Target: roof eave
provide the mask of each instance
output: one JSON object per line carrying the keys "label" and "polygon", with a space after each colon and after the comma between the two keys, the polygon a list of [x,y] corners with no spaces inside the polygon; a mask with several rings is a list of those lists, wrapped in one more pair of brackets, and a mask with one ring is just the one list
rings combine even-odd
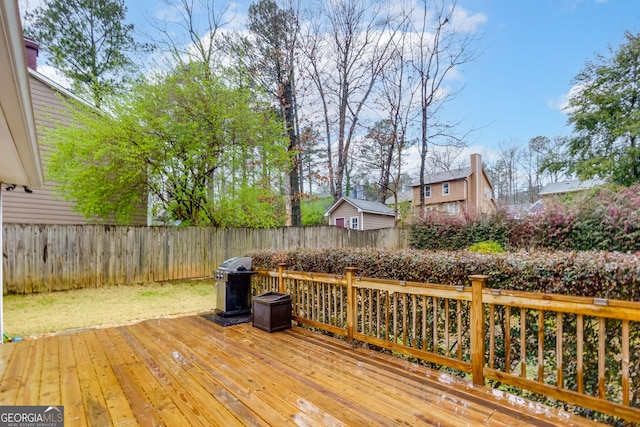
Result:
{"label": "roof eave", "polygon": [[18,5],[16,0],[0,1],[0,75],[5,83],[0,94],[0,148],[4,161],[15,166],[10,168],[4,167],[0,168],[0,181],[20,185],[38,187],[42,186],[44,180],[38,144],[29,83],[26,58]]}

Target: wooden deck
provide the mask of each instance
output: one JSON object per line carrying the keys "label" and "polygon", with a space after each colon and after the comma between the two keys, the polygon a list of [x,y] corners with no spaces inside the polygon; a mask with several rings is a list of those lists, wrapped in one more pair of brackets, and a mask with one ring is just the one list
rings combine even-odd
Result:
{"label": "wooden deck", "polygon": [[588,426],[596,423],[464,381],[406,361],[361,348],[354,348],[342,341],[297,328],[271,334],[244,324],[222,328],[200,316],[170,319],[155,319],[132,325],[106,329],[97,329],[2,345],[0,349],[0,405],[64,405],[66,425],[164,426],[301,425],[307,426],[368,425],[384,426],[415,425],[466,426],[473,425],[514,426]]}

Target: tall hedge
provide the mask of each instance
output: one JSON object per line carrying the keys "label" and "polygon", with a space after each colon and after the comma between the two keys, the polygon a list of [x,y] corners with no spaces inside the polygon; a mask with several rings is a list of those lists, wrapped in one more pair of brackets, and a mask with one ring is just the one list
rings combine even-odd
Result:
{"label": "tall hedge", "polygon": [[380,250],[366,249],[301,249],[293,251],[258,251],[251,253],[253,269],[276,269],[279,263],[285,263],[288,269],[301,271],[343,274],[346,267],[357,267],[359,275],[367,277],[458,285],[468,285],[468,276],[474,274],[486,274],[490,276],[489,287],[496,288],[626,300],[640,300],[640,253],[626,254],[600,251],[576,252],[521,251],[503,254],[481,254],[464,251]]}
{"label": "tall hedge", "polygon": [[471,245],[482,241],[493,240],[510,249],[544,249],[570,251],[587,251],[592,250],[625,252],[629,253],[640,251],[640,184],[629,188],[603,187],[562,199],[545,201],[541,210],[521,219],[508,219],[505,211],[489,217],[453,217],[442,215],[428,215],[421,224],[412,230],[411,246],[418,249],[451,250],[463,249]]}

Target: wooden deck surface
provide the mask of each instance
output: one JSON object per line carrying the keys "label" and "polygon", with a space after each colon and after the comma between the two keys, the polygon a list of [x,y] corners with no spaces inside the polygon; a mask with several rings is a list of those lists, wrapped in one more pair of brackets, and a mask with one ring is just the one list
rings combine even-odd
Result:
{"label": "wooden deck surface", "polygon": [[474,387],[470,383],[406,361],[361,348],[354,348],[342,341],[297,328],[270,334],[246,324],[221,327],[200,316],[169,319],[155,319],[128,326],[91,330],[2,345],[0,349],[0,405],[64,405],[66,426],[195,426],[294,425],[313,426],[364,425],[387,426],[410,425],[470,426],[475,425],[508,426],[588,426],[596,423],[483,387]]}

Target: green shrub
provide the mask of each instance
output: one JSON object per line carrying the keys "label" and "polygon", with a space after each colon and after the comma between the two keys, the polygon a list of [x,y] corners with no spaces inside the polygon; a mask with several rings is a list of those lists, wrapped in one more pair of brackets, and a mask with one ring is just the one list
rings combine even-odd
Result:
{"label": "green shrub", "polygon": [[326,249],[301,249],[293,251],[261,250],[250,254],[253,258],[252,266],[257,269],[276,269],[279,263],[284,263],[292,270],[344,274],[345,267],[357,267],[359,275],[366,277],[459,285],[468,285],[468,275],[485,274],[490,277],[488,286],[495,288],[636,301],[640,299],[640,255],[598,251],[583,252],[567,251],[521,251],[488,255],[464,251],[382,250],[359,248]]}
{"label": "green shrub", "polygon": [[430,213],[423,220],[419,226],[413,228],[410,237],[410,247],[418,249],[443,250],[460,250],[482,241],[493,240],[504,246],[509,243],[509,223],[505,213],[501,212],[492,216],[452,216],[439,213]]}
{"label": "green shrub", "polygon": [[486,254],[497,253],[505,253],[504,249],[500,243],[493,241],[484,241],[472,245],[467,249],[471,252]]}
{"label": "green shrub", "polygon": [[440,214],[427,216],[420,225],[411,230],[410,246],[417,249],[446,250],[459,250],[479,242],[491,240],[499,243],[506,249],[540,249],[570,251],[616,251],[630,253],[640,251],[640,184],[629,188],[603,187],[562,199],[548,200],[544,202],[542,211],[521,219],[508,219],[504,211],[490,217],[454,217]]}

